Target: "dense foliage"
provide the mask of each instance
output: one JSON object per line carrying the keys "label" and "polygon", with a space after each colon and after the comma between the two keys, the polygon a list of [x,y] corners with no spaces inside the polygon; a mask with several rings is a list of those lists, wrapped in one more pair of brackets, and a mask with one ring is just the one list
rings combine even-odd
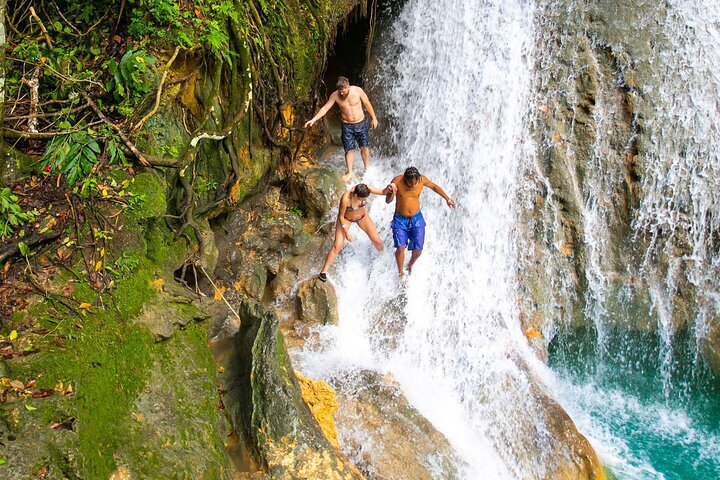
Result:
{"label": "dense foliage", "polygon": [[[324,47],[332,31],[332,2],[321,0],[145,0],[76,2],[69,0],[9,0],[6,22],[8,35],[4,137],[12,146],[36,159],[36,172],[61,177],[71,188],[81,181],[118,167],[127,168],[133,164],[178,167],[170,186],[177,191],[178,232],[194,225],[193,212],[205,211],[226,196],[233,181],[238,181],[237,127],[257,115],[267,142],[288,157],[293,157],[293,132],[300,130],[287,122],[281,108],[296,102],[308,104],[305,98],[324,62]],[[171,83],[188,92],[184,101],[173,99],[184,109],[178,139],[160,145],[150,140],[159,133],[148,126],[148,120],[157,113],[164,87]],[[218,148],[226,150],[233,172],[226,178],[213,178],[201,164],[208,155],[192,138],[210,138],[230,139]]]}

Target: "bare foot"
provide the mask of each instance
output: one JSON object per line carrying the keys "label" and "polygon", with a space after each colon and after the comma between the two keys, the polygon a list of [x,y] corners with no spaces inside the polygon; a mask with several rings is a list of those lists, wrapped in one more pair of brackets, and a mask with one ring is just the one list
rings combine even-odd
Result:
{"label": "bare foot", "polygon": [[344,183],[348,183],[352,178],[353,176],[352,172],[349,172],[342,176],[342,180]]}

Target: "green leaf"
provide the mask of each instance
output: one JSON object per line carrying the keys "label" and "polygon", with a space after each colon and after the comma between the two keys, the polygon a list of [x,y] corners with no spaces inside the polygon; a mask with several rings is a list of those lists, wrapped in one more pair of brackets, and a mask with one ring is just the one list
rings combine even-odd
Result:
{"label": "green leaf", "polygon": [[8,462],[9,461],[5,458],[0,458],[0,465],[6,465]]}
{"label": "green leaf", "polygon": [[20,252],[24,257],[28,257],[30,254],[30,250],[28,246],[23,242],[18,242],[18,247]]}
{"label": "green leaf", "polygon": [[29,404],[25,404],[24,407],[25,405],[26,410],[31,411],[36,411],[37,409],[37,408]]}
{"label": "green leaf", "polygon": [[12,330],[9,335],[8,337],[11,341],[16,339],[18,338],[18,334],[16,330]]}

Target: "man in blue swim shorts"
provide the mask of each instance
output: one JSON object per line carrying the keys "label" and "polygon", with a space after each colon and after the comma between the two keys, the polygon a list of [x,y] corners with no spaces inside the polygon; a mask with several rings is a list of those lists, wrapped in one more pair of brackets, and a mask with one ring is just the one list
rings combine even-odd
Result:
{"label": "man in blue swim shorts", "polygon": [[445,199],[449,207],[456,208],[456,203],[439,186],[420,174],[416,167],[408,167],[403,174],[393,178],[390,185],[390,192],[386,194],[386,203],[391,203],[396,195],[397,198],[395,212],[391,225],[394,240],[395,254],[399,274],[402,278],[404,274],[404,267],[405,250],[409,248],[412,252],[411,258],[408,264],[408,272],[412,271],[413,266],[421,254],[424,245],[425,227],[425,221],[420,210],[420,195],[426,186]]}
{"label": "man in blue swim shorts", "polygon": [[363,105],[371,118],[373,129],[377,128],[378,122],[371,104],[365,92],[359,87],[350,85],[347,77],[339,77],[336,86],[336,91],[332,93],[325,105],[319,110],[315,116],[304,124],[305,128],[311,126],[326,114],[334,104],[337,104],[340,110],[342,121],[342,139],[345,152],[347,171],[343,178],[345,182],[349,181],[353,174],[354,149],[359,147],[364,166],[367,171],[370,159],[368,122],[363,110]]}

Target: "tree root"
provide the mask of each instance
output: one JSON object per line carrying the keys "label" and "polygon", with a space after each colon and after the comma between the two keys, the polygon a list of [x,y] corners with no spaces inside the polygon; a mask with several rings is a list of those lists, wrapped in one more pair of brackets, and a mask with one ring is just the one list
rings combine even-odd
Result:
{"label": "tree root", "polygon": [[178,162],[173,159],[160,158],[146,155],[139,151],[135,145],[131,142],[129,138],[120,127],[108,119],[100,109],[96,102],[86,93],[81,91],[80,94],[82,95],[86,102],[104,123],[110,126],[121,138],[127,147],[139,162],[144,166],[173,166]]}
{"label": "tree root", "polygon": [[143,124],[153,116],[157,111],[159,107],[162,93],[163,86],[167,77],[169,71],[171,67],[178,55],[180,50],[180,46],[176,47],[172,56],[167,63],[157,89],[154,105],[150,112],[143,117],[139,122],[132,127],[131,131],[136,131],[141,128]]}
{"label": "tree root", "polygon": [[32,286],[40,293],[52,302],[56,302],[62,305],[66,308],[75,316],[80,315],[77,309],[70,304],[67,299],[44,288],[37,280],[33,274],[29,273],[26,276],[26,277]]}

